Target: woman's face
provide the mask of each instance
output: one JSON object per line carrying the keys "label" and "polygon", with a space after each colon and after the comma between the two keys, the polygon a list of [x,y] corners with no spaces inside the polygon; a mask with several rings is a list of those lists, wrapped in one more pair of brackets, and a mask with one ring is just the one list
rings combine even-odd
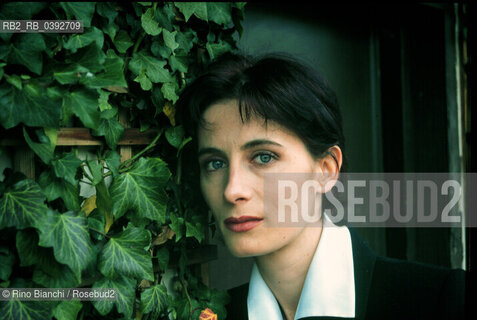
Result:
{"label": "woman's face", "polygon": [[229,249],[236,256],[259,256],[278,251],[289,245],[303,234],[304,227],[266,227],[267,219],[276,219],[276,212],[264,212],[264,173],[309,173],[320,172],[320,162],[312,158],[302,141],[293,133],[270,120],[266,126],[262,118],[252,118],[247,122],[242,122],[236,101],[232,100],[211,105],[202,115],[207,125],[199,128],[198,137],[201,190],[206,201],[213,214]]}

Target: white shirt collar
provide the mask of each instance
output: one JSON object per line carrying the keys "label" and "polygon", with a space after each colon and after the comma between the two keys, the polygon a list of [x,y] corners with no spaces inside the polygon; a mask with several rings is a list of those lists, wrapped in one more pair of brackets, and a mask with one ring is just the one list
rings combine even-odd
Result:
{"label": "white shirt collar", "polygon": [[[354,273],[351,238],[348,228],[344,226],[339,227],[334,225],[325,214],[324,225],[319,243],[307,274],[297,309],[294,319],[316,316],[345,317],[353,318],[355,314],[355,292]],[[252,271],[247,302],[249,320],[256,320],[268,319],[273,320],[283,320],[278,303],[262,277],[256,263]]]}

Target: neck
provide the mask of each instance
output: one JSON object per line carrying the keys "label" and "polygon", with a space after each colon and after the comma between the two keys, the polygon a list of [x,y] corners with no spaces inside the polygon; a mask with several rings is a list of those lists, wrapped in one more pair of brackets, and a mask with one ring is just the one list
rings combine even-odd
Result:
{"label": "neck", "polygon": [[263,256],[256,257],[256,263],[264,280],[276,298],[283,310],[287,319],[293,319],[296,311],[306,276],[308,270],[320,239],[322,227],[305,227],[293,242],[277,251]]}

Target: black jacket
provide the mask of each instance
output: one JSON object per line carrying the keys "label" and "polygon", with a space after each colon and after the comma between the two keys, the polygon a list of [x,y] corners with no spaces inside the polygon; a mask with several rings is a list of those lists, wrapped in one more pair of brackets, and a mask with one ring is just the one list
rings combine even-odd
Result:
{"label": "black jacket", "polygon": [[[355,281],[356,303],[355,319],[397,319],[401,320],[414,319],[464,319],[465,287],[465,272],[461,270],[452,270],[447,268],[377,256],[366,243],[358,236],[354,230],[350,229],[352,244]],[[247,306],[248,284],[230,290],[231,301],[227,307],[227,319],[248,319]],[[342,319],[334,317],[310,317],[305,319]]]}

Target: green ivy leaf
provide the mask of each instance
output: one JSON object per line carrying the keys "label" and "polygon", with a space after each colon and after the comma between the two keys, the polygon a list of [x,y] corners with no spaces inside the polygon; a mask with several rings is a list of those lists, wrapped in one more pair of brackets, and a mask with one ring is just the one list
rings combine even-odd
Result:
{"label": "green ivy leaf", "polygon": [[112,109],[105,110],[101,112],[101,116],[100,114],[101,119],[105,119],[109,120],[111,119],[115,119],[117,118],[118,110],[117,108],[110,108]]}
{"label": "green ivy leaf", "polygon": [[133,227],[129,227],[118,235],[111,238],[103,248],[100,254],[98,267],[102,274],[109,278],[113,278],[119,275],[135,278],[139,280],[143,279],[154,280],[152,264],[151,258],[147,250],[151,241],[151,236],[148,230]]}
{"label": "green ivy leaf", "polygon": [[174,2],[174,5],[178,8],[180,12],[184,14],[185,21],[188,22],[188,21],[193,14],[198,18],[202,20],[208,21],[207,8],[207,3],[205,2]]}
{"label": "green ivy leaf", "polygon": [[155,11],[155,18],[159,23],[160,26],[172,32],[174,28],[173,24],[176,16],[173,7],[174,6],[170,3],[165,3],[163,7]]}
{"label": "green ivy leaf", "polygon": [[156,36],[160,34],[162,30],[162,29],[159,25],[159,24],[154,18],[154,14],[155,10],[153,8],[149,8],[141,17],[141,23],[142,27],[146,33],[152,36]]}
{"label": "green ivy leaf", "polygon": [[68,265],[74,273],[77,279],[81,282],[81,271],[85,269],[95,259],[93,247],[90,239],[87,227],[88,224],[83,212],[75,213],[71,211],[61,214],[56,211],[48,210],[47,214],[43,217],[39,225],[40,235],[39,245],[46,247],[53,247],[55,257],[58,262]]}
{"label": "green ivy leaf", "polygon": [[0,279],[4,280],[8,280],[11,274],[13,266],[15,262],[15,255],[10,252],[7,247],[0,247]]}
{"label": "green ivy leaf", "polygon": [[231,14],[232,10],[232,3],[228,2],[207,2],[208,17],[209,21],[212,21],[220,25],[227,25],[232,22],[232,18]]}
{"label": "green ivy leaf", "polygon": [[38,244],[39,239],[36,231],[28,230],[19,230],[16,235],[16,246],[18,254],[20,261],[20,266],[29,266],[34,265],[41,268],[47,268],[49,265],[52,258],[54,258],[51,249],[47,248],[39,247]]}
{"label": "green ivy leaf", "polygon": [[16,238],[16,245],[19,257],[20,257],[20,266],[27,266],[34,265],[35,267],[32,280],[36,283],[48,288],[67,288],[76,287],[80,283],[74,274],[68,266],[56,262],[52,249],[38,246],[38,236],[36,232],[26,231],[18,231]]}
{"label": "green ivy leaf", "polygon": [[54,153],[55,145],[49,141],[45,143],[36,143],[31,140],[24,126],[23,129],[23,133],[25,140],[29,146],[40,158],[45,164],[49,164],[53,158],[54,157]]}
{"label": "green ivy leaf", "polygon": [[177,148],[179,147],[183,139],[185,133],[184,128],[180,125],[178,126],[172,127],[168,127],[166,130],[165,135],[168,142],[173,146]]}
{"label": "green ivy leaf", "polygon": [[184,72],[184,73],[188,71],[188,57],[184,56],[172,55],[174,56],[170,56],[169,60],[169,64],[170,64],[172,70],[175,71]]}
{"label": "green ivy leaf", "polygon": [[7,129],[11,128],[21,123],[31,127],[46,127],[57,128],[59,124],[61,113],[61,108],[59,103],[55,100],[48,98],[44,89],[32,84],[28,84],[24,85],[23,90],[18,90],[6,84],[0,85],[0,124]]}
{"label": "green ivy leaf", "polygon": [[79,185],[73,185],[63,179],[56,178],[55,174],[52,171],[48,170],[41,173],[37,181],[46,197],[49,202],[53,201],[59,198],[61,198],[63,201],[67,210],[79,210],[80,206],[78,194],[79,194]]}
{"label": "green ivy leaf", "polygon": [[25,66],[31,71],[39,75],[42,73],[43,65],[43,61],[41,52],[46,49],[46,45],[42,35],[38,33],[30,33],[26,34],[21,34],[14,43],[15,44],[10,45],[10,49],[8,59],[9,64],[20,64]]}
{"label": "green ivy leaf", "polygon": [[176,40],[179,45],[177,52],[184,56],[187,56],[190,51],[193,47],[198,41],[197,35],[195,31],[191,30],[187,30],[189,31],[178,32],[176,35]]}
{"label": "green ivy leaf", "polygon": [[248,3],[246,2],[234,2],[235,7],[236,7],[241,10],[243,10],[245,6]]}
{"label": "green ivy leaf", "polygon": [[20,319],[31,320],[42,320],[51,318],[51,310],[52,304],[45,301],[23,301],[15,299],[13,299],[6,301],[1,301],[0,308],[0,320],[16,320]]}
{"label": "green ivy leaf", "polygon": [[115,38],[113,42],[117,49],[119,53],[126,53],[127,49],[131,47],[134,43],[133,42],[126,31],[122,30],[120,30]]}
{"label": "green ivy leaf", "polygon": [[[198,319],[199,317],[200,312],[202,308],[201,304],[195,299],[191,298],[190,303],[186,296],[181,298],[176,298],[174,301],[174,305],[177,311],[177,319]],[[191,316],[190,312],[190,309],[195,310]]]}
{"label": "green ivy leaf", "polygon": [[208,43],[206,44],[206,48],[209,54],[211,59],[214,59],[218,57],[226,52],[230,51],[232,48],[230,44],[224,41],[221,40],[217,43]]}
{"label": "green ivy leaf", "polygon": [[64,179],[73,185],[77,185],[79,181],[75,178],[77,169],[82,162],[81,160],[77,158],[73,152],[71,152],[58,159],[53,160],[51,164],[56,177]]}
{"label": "green ivy leaf", "polygon": [[22,79],[17,75],[12,75],[10,76],[6,76],[6,81],[12,85],[16,88],[20,90],[22,90]]}
{"label": "green ivy leaf", "polygon": [[84,33],[80,33],[71,35],[69,39],[64,43],[63,47],[68,50],[74,53],[79,49],[87,46],[94,42],[98,48],[102,48],[104,41],[104,35],[102,31],[96,27],[92,27],[90,30]]}
{"label": "green ivy leaf", "polygon": [[153,85],[152,84],[152,83],[146,75],[146,74],[145,70],[141,70],[139,74],[134,80],[136,82],[140,83],[141,87],[142,90],[147,91],[151,90]]}
{"label": "green ivy leaf", "polygon": [[243,28],[242,23],[241,23],[244,18],[244,14],[243,7],[244,7],[246,3],[245,2],[241,3],[236,2],[234,5],[239,10],[233,10],[232,13],[232,17],[233,25],[237,32],[240,40],[241,36],[242,37],[244,29]]}
{"label": "green ivy leaf", "polygon": [[78,81],[81,77],[81,73],[85,73],[89,70],[77,64],[66,64],[68,65],[56,66],[53,72],[53,77],[61,84],[73,84],[78,82]]}
{"label": "green ivy leaf", "polygon": [[74,301],[63,301],[59,304],[53,310],[52,314],[56,319],[75,320],[77,319],[77,316],[82,307],[83,306],[81,302],[76,300],[72,300]]}
{"label": "green ivy leaf", "polygon": [[135,210],[138,216],[153,220],[157,220],[163,223],[165,222],[165,213],[167,201],[167,195],[164,190],[164,186],[169,179],[171,174],[167,167],[167,164],[159,158],[140,158],[128,172],[122,174],[115,178],[110,188],[110,192],[113,200],[113,213],[117,220],[128,210]]}
{"label": "green ivy leaf", "polygon": [[221,291],[213,289],[211,289],[210,296],[210,300],[207,304],[207,308],[208,307],[216,313],[220,319],[226,319],[227,317],[227,311],[225,307],[230,301],[230,298],[227,292],[228,291]]}
{"label": "green ivy leaf", "polygon": [[63,8],[69,17],[74,17],[78,20],[82,20],[85,28],[91,26],[91,21],[95,11],[95,2],[60,2],[61,7]]}
{"label": "green ivy leaf", "polygon": [[[6,188],[11,186],[23,180],[27,179],[27,178],[23,173],[19,172],[7,167],[7,168],[4,169],[3,174],[4,177],[3,180],[0,184],[0,197],[1,195],[2,197],[6,190]],[[1,148],[0,148],[1,151],[3,149]]]}
{"label": "green ivy leaf", "polygon": [[179,45],[176,41],[175,39],[177,32],[178,31],[170,32],[168,30],[164,30],[163,33],[163,39],[166,46],[170,48],[173,53],[175,49],[179,47]]}
{"label": "green ivy leaf", "polygon": [[171,222],[169,225],[170,228],[174,231],[176,236],[175,241],[177,242],[182,238],[184,234],[185,228],[184,218],[180,217],[178,217],[173,213],[171,212],[170,214]]}
{"label": "green ivy leaf", "polygon": [[144,314],[146,314],[153,311],[157,314],[166,311],[169,304],[169,297],[167,294],[167,288],[163,284],[159,285],[154,285],[148,288],[141,293],[141,309]]}
{"label": "green ivy leaf", "polygon": [[112,24],[118,15],[118,13],[114,7],[115,3],[105,2],[100,2],[96,3],[96,12],[101,16],[108,19],[108,24]]}
{"label": "green ivy leaf", "polygon": [[85,68],[89,71],[93,73],[100,72],[98,71],[104,70],[104,64],[106,59],[106,55],[101,48],[99,48],[95,43],[78,50],[76,53],[69,56],[65,58],[65,62],[69,64],[76,64]]}
{"label": "green ivy leaf", "polygon": [[93,304],[96,309],[103,316],[109,313],[112,309],[115,304],[118,312],[123,314],[128,318],[132,316],[135,299],[135,292],[136,282],[134,279],[123,277],[119,277],[114,279],[103,278],[99,279],[93,284],[92,288],[99,289],[116,289],[117,291],[118,298],[116,301],[108,300],[98,300],[93,302]]}
{"label": "green ivy leaf", "polygon": [[56,261],[54,256],[53,249],[41,247],[37,245],[38,241],[38,235],[35,233],[21,231],[17,233],[17,250],[19,254],[21,262],[21,266],[35,265],[32,280],[36,283],[47,288],[69,288],[78,286],[80,282],[75,275],[67,265],[61,264]]}
{"label": "green ivy leaf", "polygon": [[[100,210],[94,210],[88,215],[87,219],[88,221],[88,228],[102,232],[105,228],[104,215],[103,215],[98,211]],[[104,236],[96,232],[92,232],[91,235],[94,239],[99,240],[103,240]]]}
{"label": "green ivy leaf", "polygon": [[93,179],[92,183],[94,187],[95,186],[102,181],[103,177],[102,172],[103,167],[101,163],[100,163],[96,160],[90,160],[88,161],[87,162],[88,168],[90,172],[89,172]]}
{"label": "green ivy leaf", "polygon": [[179,88],[177,82],[173,81],[175,82],[170,82],[164,83],[162,87],[161,86],[161,91],[166,99],[171,100],[174,104],[178,99],[179,97],[176,92]]}
{"label": "green ivy leaf", "polygon": [[78,286],[80,283],[76,276],[70,268],[66,265],[58,263],[52,255],[50,255],[49,263],[47,268],[35,268],[32,278],[34,282],[39,284],[44,287],[49,288],[70,288]]}
{"label": "green ivy leaf", "polygon": [[34,181],[27,179],[15,183],[13,186],[7,188],[0,200],[0,230],[4,228],[13,226],[20,230],[28,227],[38,227],[39,219],[46,214],[47,208],[44,203],[45,197],[41,191],[40,187]]}
{"label": "green ivy leaf", "polygon": [[161,41],[153,41],[150,48],[152,53],[157,57],[161,57],[164,59],[168,59],[171,55],[172,54],[171,49],[167,47],[163,44],[163,40]]}
{"label": "green ivy leaf", "polygon": [[105,71],[101,73],[90,76],[84,77],[81,82],[86,85],[90,87],[97,88],[103,88],[111,86],[128,87],[124,75],[124,63],[123,59],[117,56],[111,48],[107,53],[107,57],[105,61],[104,66]]}
{"label": "green ivy leaf", "polygon": [[[41,173],[37,181],[41,187],[43,192],[47,199],[47,201],[53,201],[57,199],[61,196],[61,188],[64,186],[60,184],[61,179],[56,178],[56,177],[52,171],[48,170]],[[72,184],[67,183],[70,185]]]}
{"label": "green ivy leaf", "polygon": [[73,185],[69,183],[62,179],[55,179],[55,188],[60,188],[60,198],[62,199],[67,210],[71,210],[71,211],[80,209],[79,197],[78,196],[80,190],[78,185]]}
{"label": "green ivy leaf", "polygon": [[102,25],[101,25],[103,33],[109,36],[112,41],[114,41],[118,32],[120,27],[114,22],[112,23],[102,23]]}
{"label": "green ivy leaf", "polygon": [[105,136],[106,142],[111,149],[115,149],[117,144],[122,136],[124,132],[124,127],[120,124],[116,118],[117,109],[110,109],[102,112],[101,117],[98,128],[95,130],[93,130],[93,135],[98,136]]}
{"label": "green ivy leaf", "polygon": [[197,222],[194,224],[190,222],[186,221],[186,237],[192,237],[196,238],[199,242],[200,243],[204,239],[205,235],[203,228],[203,226],[199,223]]}
{"label": "green ivy leaf", "polygon": [[163,112],[163,109],[165,105],[165,101],[162,93],[160,88],[157,86],[156,86],[152,89],[151,100],[152,104],[155,106],[156,110],[156,114]]}
{"label": "green ivy leaf", "polygon": [[55,147],[56,147],[58,139],[58,130],[54,128],[45,128],[43,129],[45,134],[48,138],[51,145]]}
{"label": "green ivy leaf", "polygon": [[187,137],[189,138],[184,139],[180,145],[179,145],[178,149],[177,153],[178,151],[178,155],[179,153],[183,148],[185,145],[191,141],[192,141],[192,137]]}
{"label": "green ivy leaf", "polygon": [[146,74],[149,79],[154,83],[162,83],[172,81],[172,77],[167,69],[164,68],[166,61],[162,61],[150,55],[144,50],[134,54],[129,64],[129,68],[135,75],[139,75],[142,70],[146,70]]}
{"label": "green ivy leaf", "polygon": [[156,256],[158,260],[159,266],[161,270],[166,271],[167,268],[169,263],[170,256],[169,249],[165,247],[162,247],[157,251]]}
{"label": "green ivy leaf", "polygon": [[98,101],[99,107],[101,112],[105,110],[112,109],[111,103],[110,105],[109,102],[109,97],[111,94],[111,92],[105,91],[101,89],[98,89],[98,93],[100,94],[100,98],[99,96]]}
{"label": "green ivy leaf", "polygon": [[232,3],[224,2],[174,2],[175,6],[183,13],[186,21],[186,23],[193,14],[198,18],[205,21],[212,21],[220,25],[226,25],[232,22],[231,12],[232,10]]}
{"label": "green ivy leaf", "polygon": [[76,115],[80,118],[81,122],[87,127],[93,129],[98,128],[100,115],[98,109],[98,96],[95,92],[82,89],[70,93],[65,96],[64,101],[64,105]]}
{"label": "green ivy leaf", "polygon": [[96,187],[96,203],[99,213],[107,220],[106,218],[112,218],[112,200],[108,189],[106,186],[104,179],[94,187]]}
{"label": "green ivy leaf", "polygon": [[112,171],[114,177],[118,176],[119,174],[118,168],[119,168],[121,161],[120,162],[121,156],[115,151],[107,151],[105,154],[105,159],[108,169]]}
{"label": "green ivy leaf", "polygon": [[46,92],[47,96],[49,99],[58,100],[62,99],[66,91],[64,88],[60,87],[51,86],[47,88]]}

